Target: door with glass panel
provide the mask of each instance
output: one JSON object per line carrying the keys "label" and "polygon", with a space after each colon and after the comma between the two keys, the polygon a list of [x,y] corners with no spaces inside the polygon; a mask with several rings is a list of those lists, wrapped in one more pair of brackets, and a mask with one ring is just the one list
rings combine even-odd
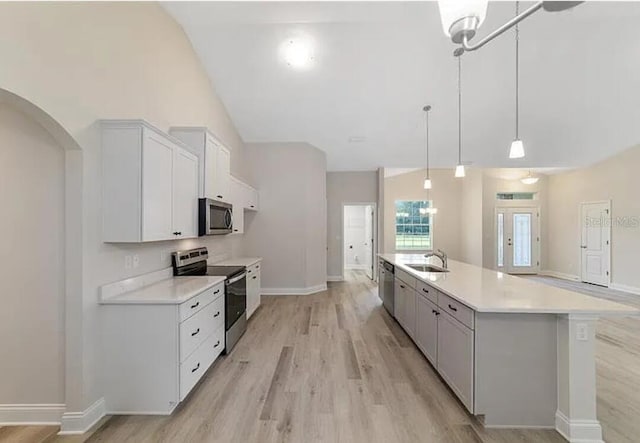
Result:
{"label": "door with glass panel", "polygon": [[539,266],[539,212],[537,208],[498,208],[496,212],[496,247],[497,269],[510,274],[533,274],[538,272]]}

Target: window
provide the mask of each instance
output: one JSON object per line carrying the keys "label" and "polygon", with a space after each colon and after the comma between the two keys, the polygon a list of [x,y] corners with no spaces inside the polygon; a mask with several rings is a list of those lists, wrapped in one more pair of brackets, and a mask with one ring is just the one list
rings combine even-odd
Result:
{"label": "window", "polygon": [[514,193],[496,193],[496,200],[536,200],[536,193],[522,192],[516,192]]}
{"label": "window", "polygon": [[428,209],[431,205],[429,201],[408,201],[400,200],[395,202],[396,216],[395,220],[396,226],[396,234],[395,249],[400,251],[407,250],[427,250],[432,249],[432,214],[428,213]]}

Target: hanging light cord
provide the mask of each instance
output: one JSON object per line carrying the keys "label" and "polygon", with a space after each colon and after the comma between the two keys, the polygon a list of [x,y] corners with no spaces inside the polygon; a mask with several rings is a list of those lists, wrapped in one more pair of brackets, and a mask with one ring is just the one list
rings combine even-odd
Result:
{"label": "hanging light cord", "polygon": [[458,164],[461,164],[462,136],[461,113],[461,54],[457,56],[458,60]]}
{"label": "hanging light cord", "polygon": [[[516,109],[515,115],[516,131],[516,140],[519,140],[519,26],[516,22],[515,29],[515,72],[516,76],[515,85],[516,92],[515,97],[515,105]],[[519,13],[519,1],[516,1],[516,17]]]}
{"label": "hanging light cord", "polygon": [[428,110],[425,106],[425,112],[426,116],[425,116],[426,138],[426,167],[427,171],[426,178],[429,179],[430,177],[429,151],[429,108]]}

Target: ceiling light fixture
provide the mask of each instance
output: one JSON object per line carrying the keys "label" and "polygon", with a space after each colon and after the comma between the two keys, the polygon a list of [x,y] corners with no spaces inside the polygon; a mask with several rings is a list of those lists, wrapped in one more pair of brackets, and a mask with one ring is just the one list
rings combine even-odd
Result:
{"label": "ceiling light fixture", "polygon": [[439,0],[438,3],[444,32],[456,44],[460,44],[464,50],[469,51],[477,50],[523,20],[541,9],[550,12],[561,11],[575,7],[584,1],[539,1],[529,8],[492,32],[474,44],[469,43],[474,37],[477,31],[484,21],[489,0]]}
{"label": "ceiling light fixture", "polygon": [[460,47],[454,51],[454,55],[457,59],[458,63],[458,163],[455,170],[455,178],[461,178],[465,177],[465,168],[462,162],[461,156],[462,148],[462,135],[461,112],[461,57],[464,52]]}
{"label": "ceiling light fixture", "polygon": [[431,109],[431,105],[427,105],[422,108],[425,113],[425,119],[426,141],[426,176],[423,185],[424,189],[428,190],[432,188],[432,183],[430,178],[429,155],[429,112]]}
{"label": "ceiling light fixture", "polygon": [[523,184],[530,185],[532,185],[538,182],[539,181],[539,177],[532,176],[531,171],[529,171],[528,175],[520,180]]}
{"label": "ceiling light fixture", "polygon": [[281,51],[283,58],[287,64],[293,68],[299,69],[303,69],[308,67],[314,59],[312,47],[310,42],[308,39],[300,38],[290,38],[281,44]]}
{"label": "ceiling light fixture", "polygon": [[[519,137],[519,28],[517,23],[515,26],[515,138],[512,142],[509,154],[509,158],[513,159],[526,157],[525,156],[524,146],[522,141]],[[516,1],[516,17],[519,13],[519,1]]]}

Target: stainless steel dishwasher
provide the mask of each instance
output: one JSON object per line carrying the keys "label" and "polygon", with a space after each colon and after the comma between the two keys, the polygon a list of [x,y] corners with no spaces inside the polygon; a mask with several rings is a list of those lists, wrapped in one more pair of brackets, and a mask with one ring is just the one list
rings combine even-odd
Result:
{"label": "stainless steel dishwasher", "polygon": [[393,265],[383,260],[379,260],[379,289],[378,293],[386,310],[394,317],[394,277],[395,271]]}

